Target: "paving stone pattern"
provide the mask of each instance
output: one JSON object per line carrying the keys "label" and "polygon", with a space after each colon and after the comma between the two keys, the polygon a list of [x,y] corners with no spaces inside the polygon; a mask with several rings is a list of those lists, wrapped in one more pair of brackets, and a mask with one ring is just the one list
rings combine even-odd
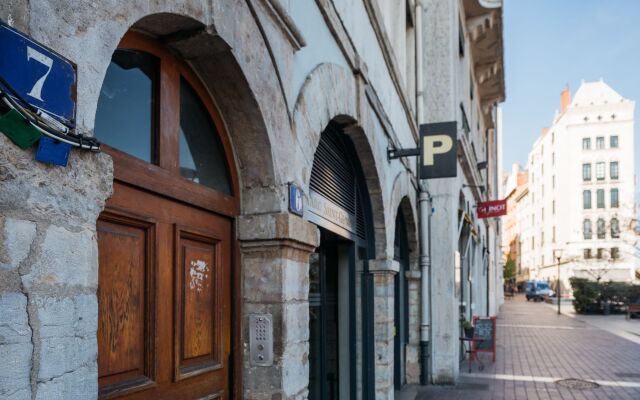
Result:
{"label": "paving stone pattern", "polygon": [[[578,400],[599,399],[640,400],[640,387],[601,386],[593,389],[571,389],[558,385],[555,380],[571,378],[593,381],[628,382],[640,384],[640,345],[567,316],[558,316],[554,309],[545,304],[528,302],[522,296],[505,302],[497,322],[497,361],[491,364],[490,354],[480,354],[485,363],[484,371],[480,371],[477,363],[472,363],[472,374],[468,374],[468,365],[465,360],[461,365],[461,377],[456,387],[418,387],[417,400],[477,399],[481,400],[496,399],[514,400],[551,399],[574,399]],[[529,377],[553,378],[554,382],[524,381]],[[495,379],[494,374],[523,377],[518,379]]]}

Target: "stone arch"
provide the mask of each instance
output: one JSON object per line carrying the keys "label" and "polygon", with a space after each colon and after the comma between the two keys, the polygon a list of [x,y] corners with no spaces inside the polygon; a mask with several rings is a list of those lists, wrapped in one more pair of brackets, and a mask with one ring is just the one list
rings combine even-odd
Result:
{"label": "stone arch", "polygon": [[389,205],[389,210],[395,210],[388,217],[387,226],[389,227],[387,231],[391,237],[387,239],[389,244],[394,242],[396,217],[398,213],[402,213],[405,221],[407,232],[407,236],[410,253],[410,266],[413,271],[419,269],[419,243],[418,218],[416,200],[416,190],[412,184],[410,174],[406,171],[398,174],[395,179],[391,193],[391,197]]}
{"label": "stone arch", "polygon": [[[263,36],[246,4],[234,3],[234,7],[198,2],[177,1],[158,4],[139,0],[140,7],[130,6],[131,12],[124,15],[116,11],[97,27],[97,33],[89,27],[86,33],[101,43],[99,50],[90,55],[91,59],[83,60],[82,49],[77,49],[79,70],[90,76],[83,77],[81,72],[79,80],[92,83],[79,86],[79,129],[92,131],[100,89],[113,52],[126,32],[133,30],[150,35],[162,43],[180,58],[188,63],[209,92],[223,118],[232,146],[240,183],[241,214],[261,212],[280,212],[286,208],[283,181],[276,171],[272,145],[275,135],[289,135],[290,127],[281,123],[287,120],[286,106],[278,85],[272,62]],[[91,64],[83,69],[82,64]],[[237,21],[249,21],[241,24]]]}
{"label": "stone arch", "polygon": [[387,240],[385,221],[385,210],[380,181],[380,177],[372,147],[367,136],[359,122],[359,111],[358,106],[360,97],[356,80],[351,72],[336,64],[326,63],[317,66],[307,77],[302,87],[293,111],[294,133],[300,146],[300,165],[304,166],[293,179],[300,183],[307,194],[316,149],[319,143],[322,131],[333,121],[343,126],[343,131],[353,142],[364,176],[369,196],[375,246],[375,258],[386,258]]}

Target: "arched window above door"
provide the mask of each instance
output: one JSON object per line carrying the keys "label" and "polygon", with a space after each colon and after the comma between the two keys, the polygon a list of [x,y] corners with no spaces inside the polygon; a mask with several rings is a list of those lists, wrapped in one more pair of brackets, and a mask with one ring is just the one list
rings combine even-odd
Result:
{"label": "arched window above door", "polygon": [[170,175],[183,178],[226,195],[233,195],[233,187],[229,171],[230,167],[220,133],[222,124],[206,91],[190,69],[159,44],[140,34],[129,34],[123,41],[119,49],[115,51],[107,71],[98,102],[95,125],[95,136],[110,147],[168,171]]}

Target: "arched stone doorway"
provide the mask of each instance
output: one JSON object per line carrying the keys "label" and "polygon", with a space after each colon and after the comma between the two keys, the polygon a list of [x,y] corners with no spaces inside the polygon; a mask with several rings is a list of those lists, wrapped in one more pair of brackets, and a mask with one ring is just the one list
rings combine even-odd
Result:
{"label": "arched stone doorway", "polygon": [[309,259],[309,399],[363,398],[372,399],[375,395],[374,356],[375,350],[373,297],[374,283],[373,276],[369,271],[368,261],[374,257],[373,222],[366,183],[353,142],[343,131],[343,126],[332,121],[322,133],[315,154],[311,174],[305,218],[319,226],[321,233],[320,245]]}
{"label": "arched stone doorway", "polygon": [[99,263],[98,367],[100,398],[150,398],[166,396],[174,398],[228,398],[230,393],[232,326],[232,278],[236,263],[233,219],[239,212],[239,185],[231,144],[223,121],[207,90],[193,70],[155,39],[141,33],[129,33],[123,39],[114,54],[103,84],[96,117],[95,135],[106,144],[105,150],[114,159],[114,191],[97,223]]}

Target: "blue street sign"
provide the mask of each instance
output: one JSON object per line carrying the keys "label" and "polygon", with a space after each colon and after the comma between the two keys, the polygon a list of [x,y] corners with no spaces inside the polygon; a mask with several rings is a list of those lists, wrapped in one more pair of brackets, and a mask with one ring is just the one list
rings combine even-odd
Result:
{"label": "blue street sign", "polygon": [[304,208],[303,207],[303,193],[301,189],[296,185],[291,183],[289,186],[289,209],[291,212],[301,216],[303,215]]}
{"label": "blue street sign", "polygon": [[16,30],[1,22],[0,23],[0,75],[22,98],[33,106],[50,114],[63,123],[73,126],[75,122],[76,96],[76,72],[75,67],[71,62]]}

